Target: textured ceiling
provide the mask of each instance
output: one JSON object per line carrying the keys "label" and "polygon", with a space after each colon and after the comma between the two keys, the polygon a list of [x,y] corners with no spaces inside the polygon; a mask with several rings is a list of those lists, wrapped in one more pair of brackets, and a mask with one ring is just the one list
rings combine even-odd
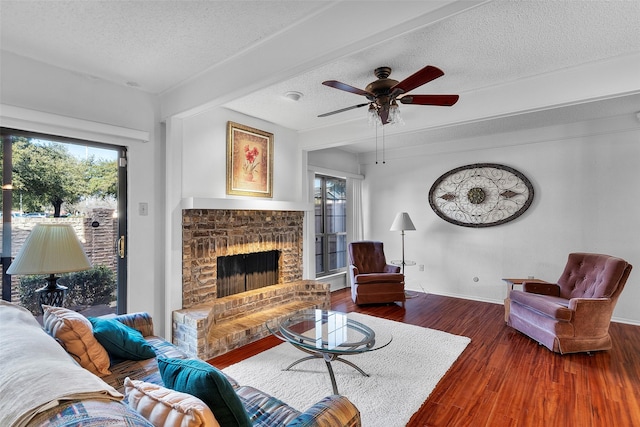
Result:
{"label": "textured ceiling", "polygon": [[[316,119],[317,115],[367,101],[363,97],[325,87],[319,84],[323,80],[334,79],[361,88],[376,79],[372,72],[378,66],[390,66],[394,70],[390,77],[399,81],[428,64],[441,68],[446,75],[410,92],[415,94],[446,93],[464,93],[578,65],[640,51],[640,2],[623,2],[617,8],[606,2],[555,1],[545,2],[508,2],[500,1],[486,4],[419,30],[403,35],[319,67],[309,72],[228,103],[227,107],[253,115],[257,115],[279,124],[294,124],[294,129],[308,129],[322,124]],[[306,94],[301,103],[311,106],[302,108],[295,104],[281,102],[282,108],[288,108],[284,116],[281,109],[270,108],[287,90],[295,90]],[[363,117],[365,113],[364,108],[344,113],[340,119]],[[403,113],[410,109],[423,109],[427,120],[431,109],[444,107],[407,106],[401,106]]]}
{"label": "textured ceiling", "polygon": [[[401,80],[428,64],[441,68],[446,75],[414,90],[412,94],[449,93],[461,94],[461,99],[454,107],[400,106],[407,125],[405,138],[394,138],[398,146],[411,143],[418,128],[430,129],[432,136],[445,140],[481,132],[503,131],[538,123],[585,120],[640,110],[636,95],[640,93],[640,77],[635,87],[597,88],[607,84],[608,74],[586,82],[583,98],[565,90],[559,76],[579,70],[629,56],[637,68],[640,49],[640,1],[628,1],[338,1],[1,1],[1,49],[154,94],[164,100],[197,89],[196,84],[217,70],[238,64],[234,71],[246,79],[222,88],[218,105],[302,132],[301,139],[326,140],[329,133],[351,136],[325,143],[309,142],[308,147],[341,146],[353,152],[371,151],[370,134],[364,119],[366,107],[323,118],[319,114],[366,102],[365,98],[320,85],[323,80],[334,79],[361,88],[376,79],[372,71],[379,66],[393,67],[392,79]],[[536,88],[526,87],[540,80],[558,86],[536,100]],[[299,103],[282,97],[287,90],[304,93]],[[274,69],[273,63],[281,64],[282,72],[259,72]],[[313,58],[304,58],[291,52],[304,52]],[[607,101],[624,96],[624,102]],[[389,135],[404,131],[390,128]],[[486,118],[480,113],[486,104]],[[528,104],[521,99],[535,99]]]}
{"label": "textured ceiling", "polygon": [[74,0],[70,1],[2,1],[0,5],[2,18],[1,45],[3,49],[58,66],[120,83],[137,83],[141,89],[153,93],[161,93],[221,62],[307,16],[320,7],[322,2],[300,1],[293,6],[291,1],[113,1]]}

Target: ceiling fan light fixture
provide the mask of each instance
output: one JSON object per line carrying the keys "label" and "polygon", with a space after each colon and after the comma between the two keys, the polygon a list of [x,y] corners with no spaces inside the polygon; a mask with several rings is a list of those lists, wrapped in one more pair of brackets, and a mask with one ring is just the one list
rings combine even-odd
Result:
{"label": "ceiling fan light fixture", "polygon": [[382,123],[375,103],[371,102],[369,106],[367,114],[368,122],[370,126],[374,127],[382,125]]}
{"label": "ceiling fan light fixture", "polygon": [[300,100],[303,96],[304,95],[300,92],[296,91],[287,91],[283,96],[289,100],[296,102]]}
{"label": "ceiling fan light fixture", "polygon": [[405,123],[402,117],[397,103],[395,99],[391,102],[391,104],[389,108],[389,112],[388,123],[392,125],[404,125]]}

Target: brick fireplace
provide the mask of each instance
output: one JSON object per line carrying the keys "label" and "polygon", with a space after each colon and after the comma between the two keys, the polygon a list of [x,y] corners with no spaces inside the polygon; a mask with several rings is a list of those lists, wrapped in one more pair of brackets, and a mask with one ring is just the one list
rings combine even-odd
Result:
{"label": "brick fireplace", "polygon": [[[284,316],[306,308],[330,308],[329,285],[310,280],[303,280],[303,239],[304,211],[239,210],[223,209],[184,209],[182,226],[183,244],[182,282],[183,309],[173,312],[173,342],[192,355],[207,359],[268,335],[264,323],[270,318]],[[218,257],[257,253],[268,251],[278,251],[277,284],[221,298],[217,297]]]}
{"label": "brick fireplace", "polygon": [[296,211],[205,210],[183,210],[183,308],[189,308],[195,305],[214,301],[217,296],[217,258],[224,256],[255,253],[276,250],[280,252],[278,284],[291,282],[302,279],[303,222],[304,212]]}

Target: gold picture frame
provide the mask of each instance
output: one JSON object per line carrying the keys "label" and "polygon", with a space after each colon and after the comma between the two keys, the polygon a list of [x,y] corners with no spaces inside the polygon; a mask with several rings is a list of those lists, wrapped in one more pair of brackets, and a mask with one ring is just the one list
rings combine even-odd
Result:
{"label": "gold picture frame", "polygon": [[271,198],[273,193],[273,134],[243,125],[229,121],[227,125],[227,194]]}

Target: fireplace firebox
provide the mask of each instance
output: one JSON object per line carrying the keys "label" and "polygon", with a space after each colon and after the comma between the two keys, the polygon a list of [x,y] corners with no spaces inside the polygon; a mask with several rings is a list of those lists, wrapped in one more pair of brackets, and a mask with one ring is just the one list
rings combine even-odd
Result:
{"label": "fireplace firebox", "polygon": [[268,286],[278,284],[279,278],[279,265],[280,251],[276,250],[269,251],[223,256],[217,258],[217,297],[220,298],[235,294]]}

